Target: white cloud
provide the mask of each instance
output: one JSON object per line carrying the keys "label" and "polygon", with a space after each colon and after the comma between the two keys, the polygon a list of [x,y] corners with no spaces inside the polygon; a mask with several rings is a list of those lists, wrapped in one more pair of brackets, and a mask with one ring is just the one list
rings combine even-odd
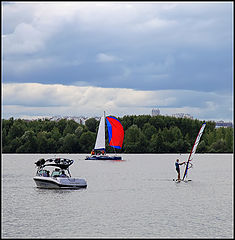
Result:
{"label": "white cloud", "polygon": [[98,55],[97,53],[97,62],[112,62],[121,61],[121,59],[115,56],[108,54],[103,53],[99,53]]}
{"label": "white cloud", "polygon": [[[99,116],[104,110],[109,114],[121,116],[128,115],[151,114],[152,107],[159,107],[162,114],[166,114],[170,115],[179,112],[187,113],[196,118],[205,120],[209,119],[213,120],[220,119],[225,112],[228,112],[228,109],[224,109],[224,106],[232,105],[231,96],[221,95],[221,94],[198,92],[182,90],[142,91],[138,91],[131,89],[104,88],[71,86],[67,86],[56,84],[52,85],[46,84],[26,83],[28,84],[3,84],[3,116],[40,115],[67,115],[78,116],[82,115],[93,116]],[[231,120],[230,116],[226,117]]]}
{"label": "white cloud", "polygon": [[43,39],[43,35],[35,28],[32,25],[24,23],[19,23],[21,24],[17,25],[13,33],[11,34],[6,35],[3,39],[4,53],[10,54],[15,53],[33,53],[38,51],[42,49],[44,45]]}
{"label": "white cloud", "polygon": [[4,33],[4,39],[3,43],[4,49],[4,54],[35,53],[43,49],[45,45],[47,40],[51,38],[54,34],[58,32],[65,23],[70,22],[73,17],[73,13],[78,9],[73,4],[69,3],[45,3],[41,2],[37,3],[23,3],[16,3],[8,5],[3,5]]}
{"label": "white cloud", "polygon": [[155,17],[151,19],[140,23],[138,23],[135,25],[133,25],[132,30],[136,32],[142,32],[144,33],[152,31],[158,31],[162,29],[165,29],[169,27],[173,27],[178,23],[174,20],[168,20],[162,19]]}

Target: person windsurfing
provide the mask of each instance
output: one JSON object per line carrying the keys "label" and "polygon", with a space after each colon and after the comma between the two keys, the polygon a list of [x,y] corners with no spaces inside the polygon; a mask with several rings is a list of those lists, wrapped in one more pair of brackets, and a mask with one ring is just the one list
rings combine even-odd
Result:
{"label": "person windsurfing", "polygon": [[177,159],[175,163],[176,170],[178,174],[178,179],[176,180],[180,181],[181,180],[180,177],[180,165],[186,164],[184,163],[186,162],[179,163],[179,159]]}

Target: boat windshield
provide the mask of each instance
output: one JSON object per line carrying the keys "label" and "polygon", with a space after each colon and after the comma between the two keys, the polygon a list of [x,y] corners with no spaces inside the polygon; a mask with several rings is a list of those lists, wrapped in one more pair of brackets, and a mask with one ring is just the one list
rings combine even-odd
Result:
{"label": "boat windshield", "polygon": [[60,169],[55,168],[57,169],[53,170],[52,175],[50,176],[55,177],[59,177],[60,175]]}
{"label": "boat windshield", "polygon": [[67,175],[66,175],[64,170],[58,169],[57,168],[52,172],[51,176],[54,177],[67,177]]}

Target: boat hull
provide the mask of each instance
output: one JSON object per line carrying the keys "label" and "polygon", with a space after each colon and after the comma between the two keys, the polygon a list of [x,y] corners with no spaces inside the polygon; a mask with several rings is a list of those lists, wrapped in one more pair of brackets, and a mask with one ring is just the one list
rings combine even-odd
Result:
{"label": "boat hull", "polygon": [[114,156],[100,155],[99,156],[95,155],[93,156],[88,156],[84,159],[87,160],[122,160],[122,157],[120,156]]}
{"label": "boat hull", "polygon": [[33,178],[38,188],[51,189],[73,189],[86,188],[87,186],[87,184],[85,180],[83,179],[71,178],[53,177],[48,177],[36,176]]}

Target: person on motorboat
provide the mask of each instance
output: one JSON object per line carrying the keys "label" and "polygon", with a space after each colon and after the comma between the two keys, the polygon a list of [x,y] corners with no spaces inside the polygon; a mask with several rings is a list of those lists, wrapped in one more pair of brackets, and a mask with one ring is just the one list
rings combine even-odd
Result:
{"label": "person on motorboat", "polygon": [[39,176],[48,177],[50,176],[50,171],[46,170],[40,170],[38,174]]}
{"label": "person on motorboat", "polygon": [[179,159],[177,159],[175,163],[176,170],[178,174],[178,179],[176,180],[180,181],[180,165],[186,164],[184,163],[186,162],[179,163]]}
{"label": "person on motorboat", "polygon": [[52,173],[52,177],[59,177],[60,175],[60,169],[59,168],[55,168],[55,169]]}
{"label": "person on motorboat", "polygon": [[50,171],[49,170],[45,170],[45,175],[43,176],[49,177],[50,175]]}
{"label": "person on motorboat", "polygon": [[67,176],[64,171],[65,170],[62,170],[60,176],[61,177],[67,177]]}

